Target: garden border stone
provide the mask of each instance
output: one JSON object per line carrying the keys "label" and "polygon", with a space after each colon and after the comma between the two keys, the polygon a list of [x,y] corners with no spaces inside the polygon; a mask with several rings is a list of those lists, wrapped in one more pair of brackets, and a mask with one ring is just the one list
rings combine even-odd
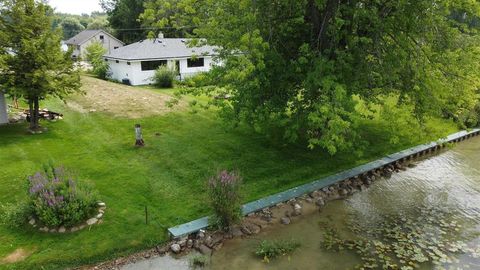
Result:
{"label": "garden border stone", "polygon": [[[50,228],[46,226],[38,227],[39,232],[52,233],[73,233],[103,222],[103,219],[106,208],[106,204],[103,202],[97,202],[97,212],[90,218],[82,223],[77,225],[70,228],[66,228],[62,226],[55,228]],[[30,217],[28,224],[34,228],[37,228],[38,222],[34,217]]]}

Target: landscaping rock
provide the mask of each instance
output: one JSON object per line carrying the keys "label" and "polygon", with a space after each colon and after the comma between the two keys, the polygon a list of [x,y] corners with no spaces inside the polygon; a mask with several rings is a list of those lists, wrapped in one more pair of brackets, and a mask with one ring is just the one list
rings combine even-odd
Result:
{"label": "landscaping rock", "polygon": [[79,228],[77,227],[72,227],[70,230],[70,232],[75,232],[79,230]]}
{"label": "landscaping rock", "polygon": [[248,226],[247,224],[248,228],[252,234],[258,234],[261,230],[260,226],[259,226],[255,224],[248,224]]}
{"label": "landscaping rock", "polygon": [[35,219],[31,218],[29,221],[29,224],[33,226],[34,226],[36,222]]}
{"label": "landscaping rock", "polygon": [[165,254],[168,250],[168,247],[164,246],[156,246],[155,249],[157,253],[161,255]]}
{"label": "landscaping rock", "polygon": [[210,244],[211,246],[212,241],[212,237],[211,236],[207,236],[205,240],[205,244],[209,246]]}
{"label": "landscaping rock", "polygon": [[186,246],[187,242],[187,239],[183,239],[177,242],[180,246],[181,248],[182,246],[182,248]]}
{"label": "landscaping rock", "polygon": [[43,227],[39,229],[41,230],[40,231],[44,232],[48,232],[49,231],[48,227]]}
{"label": "landscaping rock", "polygon": [[60,233],[65,233],[66,232],[66,228],[63,226],[59,228],[58,231]]}
{"label": "landscaping rock", "polygon": [[103,217],[103,213],[99,213],[96,217],[97,219],[101,219]]}
{"label": "landscaping rock", "polygon": [[175,243],[171,245],[170,248],[172,251],[173,252],[176,254],[178,254],[181,250],[181,246],[179,244]]}
{"label": "landscaping rock", "polygon": [[202,244],[198,249],[198,251],[202,254],[206,256],[211,256],[212,252],[212,250],[208,247],[207,246]]}
{"label": "landscaping rock", "polygon": [[208,246],[211,247],[212,247],[219,243],[223,241],[223,235],[216,233],[218,234],[213,235],[212,239]]}
{"label": "landscaping rock", "polygon": [[197,238],[200,239],[206,238],[205,237],[205,232],[202,230],[200,230],[197,234]]}
{"label": "landscaping rock", "polygon": [[320,207],[326,206],[325,205],[325,201],[321,198],[319,198],[316,202],[315,204]]}
{"label": "landscaping rock", "polygon": [[295,203],[294,208],[293,216],[296,216],[301,215],[301,211],[302,207],[298,204],[296,204]]}
{"label": "landscaping rock", "polygon": [[97,218],[92,218],[88,220],[87,221],[86,223],[90,226],[95,224],[99,221],[98,220]]}
{"label": "landscaping rock", "polygon": [[221,242],[217,244],[213,247],[213,250],[217,251],[221,249],[223,247],[223,243]]}
{"label": "landscaping rock", "polygon": [[348,191],[345,189],[340,189],[339,191],[339,195],[343,197],[343,196],[347,196],[348,195]]}
{"label": "landscaping rock", "polygon": [[188,239],[186,245],[186,247],[190,249],[191,248],[193,247],[193,240],[192,239]]}
{"label": "landscaping rock", "polygon": [[231,229],[230,231],[233,237],[239,237],[243,235],[242,231],[240,230],[242,229],[237,226],[236,226],[232,228]]}
{"label": "landscaping rock", "polygon": [[49,232],[52,233],[56,233],[57,231],[57,229],[53,228],[55,229],[50,229]]}
{"label": "landscaping rock", "polygon": [[241,231],[246,235],[251,235],[252,233],[248,227],[244,225],[244,226],[241,227]]}
{"label": "landscaping rock", "polygon": [[103,202],[99,202],[97,205],[100,207],[106,207],[106,204]]}
{"label": "landscaping rock", "polygon": [[291,222],[290,218],[286,217],[282,217],[281,219],[281,223],[285,225],[287,225],[291,223]]}
{"label": "landscaping rock", "polygon": [[202,243],[200,240],[194,240],[194,242],[193,246],[195,249],[199,249],[199,248]]}

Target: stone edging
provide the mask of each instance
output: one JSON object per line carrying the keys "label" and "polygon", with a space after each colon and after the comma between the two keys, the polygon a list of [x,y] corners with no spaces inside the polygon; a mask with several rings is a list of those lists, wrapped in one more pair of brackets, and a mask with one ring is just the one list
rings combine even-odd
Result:
{"label": "stone edging", "polygon": [[151,249],[113,260],[101,263],[94,266],[77,268],[82,270],[86,269],[105,270],[116,269],[127,264],[171,253],[182,257],[195,250],[206,256],[210,256],[216,251],[222,248],[225,241],[234,238],[251,237],[266,229],[276,226],[285,226],[305,215],[322,210],[329,201],[344,199],[355,193],[366,190],[374,181],[391,177],[393,173],[403,171],[416,166],[418,159],[423,158],[445,148],[448,143],[457,143],[480,134],[478,129],[451,140],[426,145],[425,149],[405,156],[391,163],[322,188],[300,196],[248,214],[243,220],[242,224],[232,227],[229,232],[202,230],[157,246]]}
{"label": "stone edging", "polygon": [[354,176],[302,195],[284,202],[280,202],[276,204],[251,213],[246,216],[242,224],[234,227],[230,231],[226,233],[218,231],[208,232],[204,230],[181,237],[172,241],[165,247],[159,250],[165,252],[170,251],[176,254],[182,254],[187,253],[194,249],[205,255],[211,255],[213,251],[220,249],[223,245],[224,240],[233,238],[253,235],[257,234],[263,229],[279,223],[285,225],[290,224],[291,220],[301,215],[308,208],[310,213],[314,209],[322,209],[328,201],[343,199],[355,193],[366,190],[374,181],[383,178],[390,178],[393,173],[403,171],[416,166],[414,163],[416,159],[431,155],[440,150],[446,147],[447,143],[457,143],[472,137],[480,135],[479,129],[473,131],[459,136],[443,143],[433,143],[421,151],[406,155],[393,162]]}
{"label": "stone edging", "polygon": [[[50,228],[46,226],[40,227],[38,227],[38,230],[42,232],[49,233],[71,233],[82,230],[86,228],[96,224],[100,224],[103,222],[103,218],[106,208],[106,204],[103,202],[99,202],[97,203],[98,209],[98,211],[96,215],[83,223],[79,225],[70,228],[66,228],[63,226],[56,228]],[[31,217],[29,221],[29,226],[30,224],[33,228],[37,228],[37,224],[38,224],[37,220],[35,218]]]}

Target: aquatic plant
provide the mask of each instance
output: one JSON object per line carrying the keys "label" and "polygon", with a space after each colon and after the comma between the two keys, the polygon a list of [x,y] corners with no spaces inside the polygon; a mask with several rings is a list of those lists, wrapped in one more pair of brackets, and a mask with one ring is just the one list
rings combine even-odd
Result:
{"label": "aquatic plant", "polygon": [[295,250],[300,247],[300,243],[296,241],[292,240],[278,240],[274,241],[264,240],[256,247],[255,254],[260,257],[266,262],[269,262],[270,259],[289,254]]}
{"label": "aquatic plant", "polygon": [[200,267],[205,267],[208,263],[208,257],[204,255],[196,255],[190,258],[190,264],[192,267],[193,268]]}
{"label": "aquatic plant", "polygon": [[214,215],[210,221],[214,225],[221,229],[227,230],[232,225],[240,221],[242,216],[241,207],[241,177],[236,173],[230,172],[223,170],[209,180],[208,185],[210,204],[214,212]]}
{"label": "aquatic plant", "polygon": [[461,234],[462,227],[459,216],[451,212],[430,207],[423,207],[411,214],[401,213],[379,217],[380,222],[366,226],[359,223],[357,217],[349,221],[348,228],[357,236],[353,239],[342,239],[333,227],[325,224],[321,224],[325,232],[321,244],[324,250],[335,251],[349,250],[358,254],[362,260],[362,264],[356,266],[356,269],[400,269],[404,270],[418,268],[421,264],[430,263],[440,269],[447,265],[453,265],[458,262],[454,255],[458,253],[465,254],[474,258],[478,258],[479,247],[468,246],[465,241],[451,239],[462,239],[463,234]]}

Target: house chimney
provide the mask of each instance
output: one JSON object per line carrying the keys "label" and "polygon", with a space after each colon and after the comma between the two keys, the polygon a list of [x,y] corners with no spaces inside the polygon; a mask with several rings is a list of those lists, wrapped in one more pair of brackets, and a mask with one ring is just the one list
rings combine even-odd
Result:
{"label": "house chimney", "polygon": [[164,39],[164,34],[161,32],[159,32],[158,37],[160,39]]}

